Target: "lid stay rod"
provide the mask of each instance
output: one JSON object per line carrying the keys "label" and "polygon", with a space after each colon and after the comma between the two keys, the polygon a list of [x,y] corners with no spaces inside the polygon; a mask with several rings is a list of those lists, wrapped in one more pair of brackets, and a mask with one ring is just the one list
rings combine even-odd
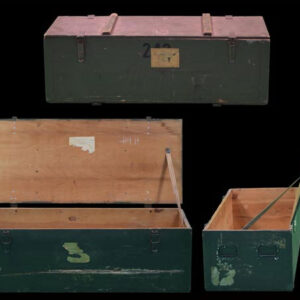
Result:
{"label": "lid stay rod", "polygon": [[288,192],[300,179],[300,177],[298,177],[292,184],[279,195],[270,203],[259,213],[245,225],[242,229],[246,230],[250,228],[253,225],[269,210],[278,200],[282,198],[282,196]]}
{"label": "lid stay rod", "polygon": [[168,166],[169,173],[172,185],[173,192],[175,196],[177,205],[179,211],[179,215],[181,223],[184,224],[184,218],[181,207],[181,203],[180,196],[178,189],[177,184],[175,173],[173,163],[171,155],[171,150],[168,148],[166,148],[166,158]]}

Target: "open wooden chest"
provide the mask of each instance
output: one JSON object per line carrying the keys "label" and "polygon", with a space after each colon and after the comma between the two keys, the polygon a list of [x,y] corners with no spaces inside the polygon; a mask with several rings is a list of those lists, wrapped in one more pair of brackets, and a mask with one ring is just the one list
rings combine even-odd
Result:
{"label": "open wooden chest", "polygon": [[0,292],[188,292],[190,288],[191,266],[191,228],[180,207],[182,190],[182,120],[49,120],[45,119],[27,120],[0,120]]}
{"label": "open wooden chest", "polygon": [[[300,240],[300,214],[299,187],[286,190],[282,188],[234,189],[229,191],[203,231],[203,247],[205,282],[205,289],[210,290],[254,290],[258,291],[293,290],[297,265]],[[244,229],[272,200],[286,191],[284,195],[248,229]]]}

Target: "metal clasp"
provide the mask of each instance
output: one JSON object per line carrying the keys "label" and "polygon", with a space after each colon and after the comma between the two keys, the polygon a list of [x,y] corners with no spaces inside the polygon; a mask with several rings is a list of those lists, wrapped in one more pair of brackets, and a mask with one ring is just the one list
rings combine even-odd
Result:
{"label": "metal clasp", "polygon": [[230,33],[228,41],[228,48],[229,62],[230,64],[235,63],[236,57],[236,37],[234,33]]}
{"label": "metal clasp", "polygon": [[85,60],[85,37],[83,36],[78,36],[76,37],[77,47],[77,53],[78,61],[79,63],[83,63]]}
{"label": "metal clasp", "polygon": [[3,230],[1,233],[1,239],[0,237],[1,246],[3,250],[6,254],[10,252],[11,245],[12,243],[12,239],[11,234],[9,230]]}
{"label": "metal clasp", "polygon": [[151,250],[153,253],[157,253],[158,252],[158,248],[160,243],[160,234],[159,230],[151,230],[150,234],[150,238]]}

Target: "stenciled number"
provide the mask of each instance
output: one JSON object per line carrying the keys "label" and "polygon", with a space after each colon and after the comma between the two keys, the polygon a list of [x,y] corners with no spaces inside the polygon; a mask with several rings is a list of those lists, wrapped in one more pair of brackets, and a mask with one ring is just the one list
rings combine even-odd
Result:
{"label": "stenciled number", "polygon": [[[150,53],[151,45],[148,43],[144,43],[143,46],[145,49],[143,56],[144,58],[148,58],[150,57]],[[161,46],[161,44],[160,43],[156,43],[153,48],[171,48],[171,45],[167,43],[166,43]]]}
{"label": "stenciled number", "polygon": [[71,263],[86,263],[90,262],[90,258],[89,255],[84,252],[78,245],[78,243],[74,242],[67,242],[62,245],[64,249],[66,249],[68,252],[69,256],[67,256],[67,261]]}

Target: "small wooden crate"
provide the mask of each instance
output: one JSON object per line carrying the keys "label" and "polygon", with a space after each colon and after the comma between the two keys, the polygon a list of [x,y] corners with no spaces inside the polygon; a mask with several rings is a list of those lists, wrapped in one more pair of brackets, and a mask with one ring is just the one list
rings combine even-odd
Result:
{"label": "small wooden crate", "polygon": [[287,191],[285,195],[268,210],[253,226],[246,230],[242,228],[280,194],[286,189],[280,188],[261,188],[257,189],[233,189],[229,191],[203,231],[203,245],[205,284],[206,290],[249,290],[258,291],[293,290],[296,271],[300,240],[300,212],[299,189],[293,188]]}
{"label": "small wooden crate", "polygon": [[[181,169],[182,145],[182,120],[0,120],[0,127],[0,276],[0,292],[188,292],[190,288],[191,266],[191,228],[180,206],[182,185]],[[180,207],[163,207],[165,204],[176,204]]]}

